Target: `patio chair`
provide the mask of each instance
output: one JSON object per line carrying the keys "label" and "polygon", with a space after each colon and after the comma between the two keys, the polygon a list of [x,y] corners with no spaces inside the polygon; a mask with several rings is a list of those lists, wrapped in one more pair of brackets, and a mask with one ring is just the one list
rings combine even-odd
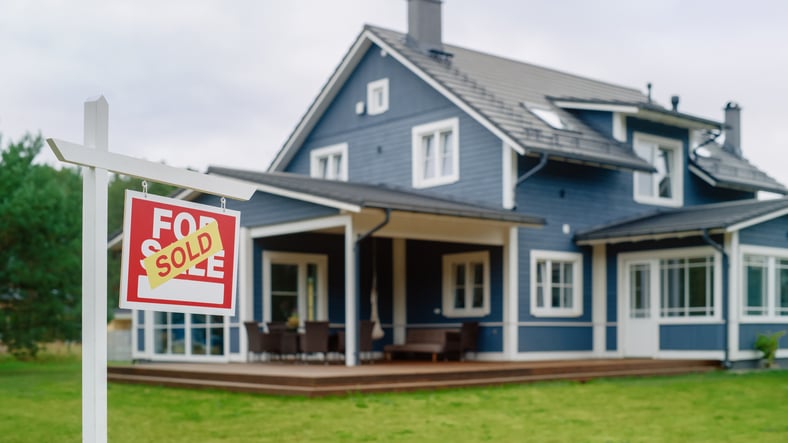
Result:
{"label": "patio chair", "polygon": [[463,322],[460,331],[460,339],[459,360],[464,361],[466,352],[471,352],[476,353],[477,349],[477,341],[479,322],[475,321],[470,322]]}
{"label": "patio chair", "polygon": [[[373,350],[373,341],[372,334],[375,323],[370,320],[361,320],[359,326],[359,359],[362,360],[365,353],[371,353]],[[345,331],[338,331],[338,344],[337,349],[339,353],[344,354],[346,349],[346,336]]]}
{"label": "patio chair", "polygon": [[307,354],[318,353],[322,353],[324,362],[326,361],[326,357],[329,350],[329,321],[306,321],[304,324],[304,333],[300,338],[300,350],[304,358]]}
{"label": "patio chair", "polygon": [[257,354],[258,358],[259,359],[263,352],[263,344],[262,333],[259,328],[257,322],[243,322],[247,333],[248,339],[248,354]]}

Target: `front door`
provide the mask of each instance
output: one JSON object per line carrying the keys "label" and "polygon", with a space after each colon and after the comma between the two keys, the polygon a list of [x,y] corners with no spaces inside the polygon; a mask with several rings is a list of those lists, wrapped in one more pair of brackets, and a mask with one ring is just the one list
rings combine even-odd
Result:
{"label": "front door", "polygon": [[626,263],[625,268],[626,275],[623,295],[624,299],[623,350],[625,357],[654,357],[658,351],[659,341],[659,327],[657,321],[657,301],[658,285],[656,269],[656,264],[651,261],[636,261]]}

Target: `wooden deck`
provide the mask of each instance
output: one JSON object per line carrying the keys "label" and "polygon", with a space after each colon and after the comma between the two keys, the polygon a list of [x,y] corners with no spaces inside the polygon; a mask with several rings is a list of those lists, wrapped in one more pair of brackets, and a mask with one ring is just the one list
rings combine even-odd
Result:
{"label": "wooden deck", "polygon": [[673,375],[712,371],[719,368],[719,362],[703,360],[598,359],[590,360],[527,362],[378,362],[352,367],[337,364],[252,363],[203,364],[197,363],[146,363],[108,368],[108,381],[113,382],[147,384],[200,389],[221,389],[231,391],[279,395],[296,395],[312,397],[363,392],[387,392],[438,389],[474,386],[490,386],[554,380],[571,380],[584,381],[595,378]]}

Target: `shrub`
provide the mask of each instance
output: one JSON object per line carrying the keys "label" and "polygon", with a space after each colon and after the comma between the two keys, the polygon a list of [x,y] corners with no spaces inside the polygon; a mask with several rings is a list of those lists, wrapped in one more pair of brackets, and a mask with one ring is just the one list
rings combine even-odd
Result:
{"label": "shrub", "polygon": [[755,344],[755,348],[764,353],[763,358],[765,359],[767,368],[773,366],[777,351],[779,348],[779,339],[786,334],[785,330],[772,333],[758,334]]}

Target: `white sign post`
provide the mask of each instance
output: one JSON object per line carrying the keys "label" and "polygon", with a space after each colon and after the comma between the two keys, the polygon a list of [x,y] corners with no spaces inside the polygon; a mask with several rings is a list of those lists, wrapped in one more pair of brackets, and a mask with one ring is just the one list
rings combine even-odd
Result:
{"label": "white sign post", "polygon": [[168,166],[108,152],[108,104],[104,96],[85,102],[84,115],[84,146],[54,139],[47,139],[47,143],[60,161],[83,166],[82,327],[82,415],[83,443],[103,443],[107,441],[107,387],[106,383],[107,331],[106,319],[107,269],[107,199],[108,171],[154,181],[239,200],[249,200],[255,191],[255,187],[236,181]]}

